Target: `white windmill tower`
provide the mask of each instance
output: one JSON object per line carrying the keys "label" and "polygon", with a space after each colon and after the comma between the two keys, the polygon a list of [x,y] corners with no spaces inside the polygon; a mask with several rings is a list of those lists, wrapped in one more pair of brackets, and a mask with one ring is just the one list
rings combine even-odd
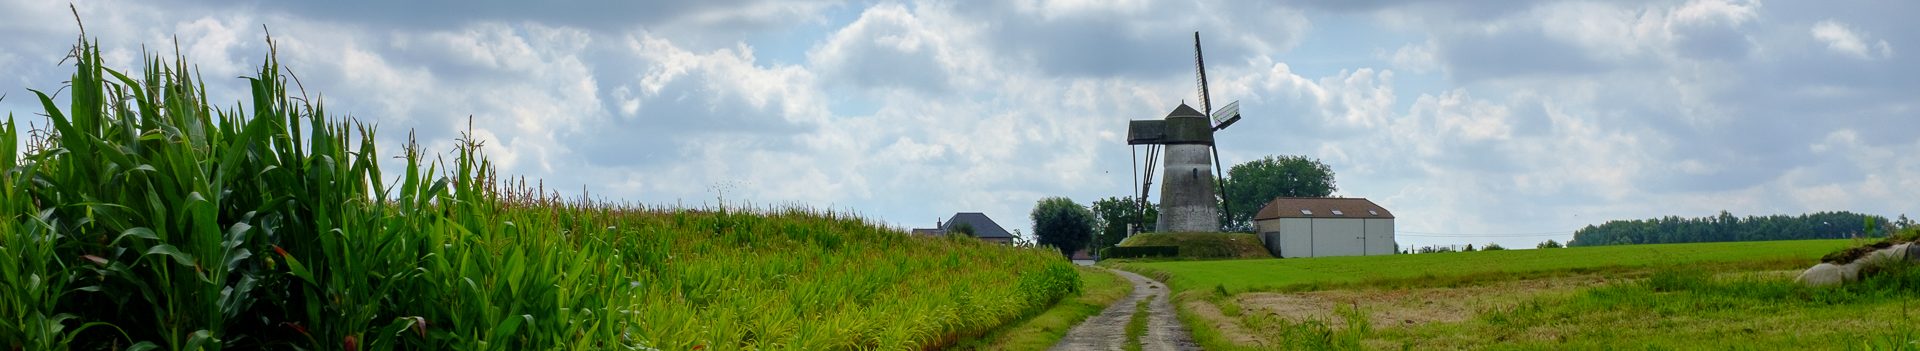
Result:
{"label": "white windmill tower", "polygon": [[1135,146],[1137,157],[1139,146],[1146,146],[1145,182],[1140,183],[1139,203],[1144,203],[1152,187],[1156,161],[1162,161],[1163,186],[1159,204],[1159,217],[1154,229],[1161,232],[1219,232],[1219,197],[1225,190],[1219,174],[1218,154],[1213,134],[1241,119],[1237,100],[1215,111],[1211,106],[1199,35],[1196,31],[1194,37],[1198,91],[1202,110],[1196,110],[1183,103],[1162,119],[1129,121],[1128,144]]}

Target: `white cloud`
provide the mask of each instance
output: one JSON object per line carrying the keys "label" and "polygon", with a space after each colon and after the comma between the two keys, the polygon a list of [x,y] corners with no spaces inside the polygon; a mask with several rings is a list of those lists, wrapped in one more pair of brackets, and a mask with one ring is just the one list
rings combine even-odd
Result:
{"label": "white cloud", "polygon": [[896,4],[883,4],[863,11],[859,18],[831,35],[824,42],[808,51],[809,63],[825,75],[855,86],[873,88],[906,87],[908,91],[931,94],[947,91],[955,78],[947,73],[961,70],[968,59],[955,50],[949,30],[936,27],[904,6]]}
{"label": "white cloud", "polygon": [[[744,44],[703,54],[685,50],[669,40],[642,33],[627,38],[627,47],[633,54],[647,62],[647,70],[639,79],[642,94],[649,98],[682,99],[702,99],[703,96],[683,95],[687,91],[667,92],[668,84],[684,80],[711,96],[704,96],[706,108],[711,111],[722,108],[729,101],[742,103],[754,110],[765,109],[771,120],[792,123],[817,123],[826,116],[824,101],[814,82],[815,74],[801,67],[789,65],[759,66],[752,49]],[[715,116],[733,119],[750,120],[762,119],[751,116]],[[647,111],[644,102],[641,109],[643,115]],[[702,118],[696,115],[684,118]]]}
{"label": "white cloud", "polygon": [[1760,2],[1753,0],[1733,1],[1715,0],[1693,0],[1673,11],[1674,21],[1680,23],[1720,23],[1732,25],[1737,25],[1754,20],[1759,17]]}
{"label": "white cloud", "polygon": [[1836,52],[1860,59],[1883,59],[1893,57],[1892,46],[1885,40],[1873,41],[1870,46],[1869,41],[1873,40],[1864,33],[1858,33],[1854,30],[1836,21],[1826,20],[1815,24],[1810,28],[1810,32],[1813,37],[1827,44],[1828,48]]}
{"label": "white cloud", "polygon": [[1395,67],[1416,73],[1427,73],[1437,70],[1439,66],[1434,52],[1436,44],[1431,40],[1419,43],[1403,45],[1387,58]]}

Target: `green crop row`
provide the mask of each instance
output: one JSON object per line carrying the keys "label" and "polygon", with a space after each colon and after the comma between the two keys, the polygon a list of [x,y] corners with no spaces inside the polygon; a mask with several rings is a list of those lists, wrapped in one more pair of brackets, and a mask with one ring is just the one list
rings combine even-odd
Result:
{"label": "green crop row", "polygon": [[[45,133],[23,133],[10,121],[0,128],[0,213],[0,329],[0,349],[386,349],[932,349],[1044,309],[1079,288],[1076,270],[1049,251],[1001,246],[966,239],[916,238],[851,215],[802,209],[669,209],[569,199],[497,177],[479,142],[464,137],[448,163],[411,143],[397,154],[376,151],[374,128],[329,116],[319,102],[290,93],[282,69],[269,53],[250,84],[251,106],[210,108],[203,84],[183,58],[146,58],[144,73],[132,76],[103,66],[98,46],[83,41],[72,51],[76,72],[63,92],[70,104],[60,109],[55,95],[35,91],[52,125]],[[379,161],[402,158],[400,175],[384,174]]]}

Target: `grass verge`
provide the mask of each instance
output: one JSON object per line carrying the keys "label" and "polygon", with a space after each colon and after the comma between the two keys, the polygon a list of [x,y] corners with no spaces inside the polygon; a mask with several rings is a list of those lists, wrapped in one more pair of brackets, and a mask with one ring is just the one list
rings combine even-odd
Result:
{"label": "grass verge", "polygon": [[1149,317],[1149,304],[1158,295],[1149,295],[1137,302],[1129,321],[1125,328],[1126,342],[1123,349],[1130,351],[1137,351],[1141,350],[1142,346],[1141,338],[1145,335]]}
{"label": "grass verge", "polygon": [[1078,266],[1082,289],[1079,294],[1066,298],[1040,314],[1006,325],[978,338],[964,340],[955,345],[955,349],[972,350],[1045,350],[1058,343],[1068,330],[1100,312],[1131,293],[1132,285],[1125,279],[1107,269]]}

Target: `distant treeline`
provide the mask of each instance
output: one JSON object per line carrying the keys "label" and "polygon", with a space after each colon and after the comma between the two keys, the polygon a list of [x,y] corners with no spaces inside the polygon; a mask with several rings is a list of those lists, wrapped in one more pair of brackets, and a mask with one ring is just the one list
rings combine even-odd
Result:
{"label": "distant treeline", "polygon": [[1900,222],[1890,222],[1885,217],[1847,212],[1822,212],[1792,216],[1783,215],[1736,217],[1723,210],[1716,217],[1682,218],[1675,216],[1644,220],[1615,220],[1596,226],[1590,225],[1576,231],[1568,246],[1586,246],[1636,244],[1821,239],[1832,239],[1871,236],[1884,236],[1891,229],[1912,224],[1902,215]]}

